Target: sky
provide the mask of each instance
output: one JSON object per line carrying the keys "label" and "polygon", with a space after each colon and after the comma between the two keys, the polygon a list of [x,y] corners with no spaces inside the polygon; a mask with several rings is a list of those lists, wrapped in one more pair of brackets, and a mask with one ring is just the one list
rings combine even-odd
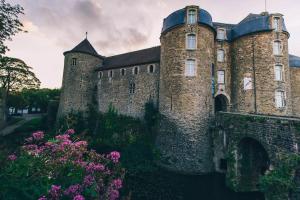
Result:
{"label": "sky", "polygon": [[[265,10],[265,0],[259,0],[152,0],[6,0],[12,4],[20,4],[24,9],[25,14],[20,18],[24,26],[28,33],[20,33],[13,37],[13,40],[5,42],[11,50],[7,53],[8,56],[20,58],[33,68],[35,73],[42,83],[41,87],[53,88],[57,88],[61,87],[62,80],[64,59],[63,52],[72,49],[85,38],[85,33],[88,32],[88,39],[100,55],[109,56],[150,47],[160,45],[159,39],[162,26],[163,19],[176,10],[183,8],[188,5],[197,5],[201,8],[207,10],[212,16],[214,22],[233,23],[238,23],[250,13],[254,13],[259,14]],[[267,0],[267,11],[271,13],[283,13],[287,28],[291,36],[289,40],[289,50],[291,54],[300,55],[300,0]]]}

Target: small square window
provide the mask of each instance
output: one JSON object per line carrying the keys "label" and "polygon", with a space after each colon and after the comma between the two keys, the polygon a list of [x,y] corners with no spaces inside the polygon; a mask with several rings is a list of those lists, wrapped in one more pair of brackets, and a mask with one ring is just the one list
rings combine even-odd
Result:
{"label": "small square window", "polygon": [[135,92],[135,83],[130,83],[129,86],[129,92],[130,94],[134,94]]}
{"label": "small square window", "polygon": [[76,66],[77,64],[77,59],[76,58],[72,58],[72,64],[71,62],[72,66]]}

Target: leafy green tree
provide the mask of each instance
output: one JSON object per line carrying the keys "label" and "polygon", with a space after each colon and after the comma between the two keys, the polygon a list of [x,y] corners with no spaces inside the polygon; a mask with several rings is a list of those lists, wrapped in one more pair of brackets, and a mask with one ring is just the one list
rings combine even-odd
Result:
{"label": "leafy green tree", "polygon": [[15,92],[23,90],[21,89],[26,89],[39,88],[40,86],[40,81],[35,75],[33,71],[32,73],[32,68],[29,66],[23,61],[21,59],[8,57],[1,57],[0,60],[0,87],[4,89],[6,92],[6,94],[8,97],[10,92]]}
{"label": "leafy green tree", "polygon": [[18,18],[20,14],[24,14],[23,12],[23,8],[19,5],[12,5],[8,3],[4,0],[0,0],[0,55],[5,53],[8,49],[8,47],[4,45],[4,41],[7,40],[11,40],[12,35],[13,36],[17,33],[23,30],[23,25],[19,20]]}

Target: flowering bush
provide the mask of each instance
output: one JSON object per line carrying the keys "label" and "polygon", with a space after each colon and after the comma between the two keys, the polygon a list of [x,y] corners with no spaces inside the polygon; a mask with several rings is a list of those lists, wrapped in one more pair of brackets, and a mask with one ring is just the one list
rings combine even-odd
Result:
{"label": "flowering bush", "polygon": [[119,191],[122,187],[122,183],[124,172],[119,163],[120,153],[115,151],[107,155],[99,154],[92,150],[87,150],[87,141],[78,141],[74,139],[75,130],[71,129],[62,134],[57,136],[53,139],[48,141],[44,141],[44,132],[34,132],[31,137],[27,138],[19,156],[12,154],[8,156],[6,165],[0,172],[0,177],[3,181],[0,185],[0,199],[31,199],[48,200],[71,199],[75,200],[94,199],[100,199],[115,200],[119,198]]}

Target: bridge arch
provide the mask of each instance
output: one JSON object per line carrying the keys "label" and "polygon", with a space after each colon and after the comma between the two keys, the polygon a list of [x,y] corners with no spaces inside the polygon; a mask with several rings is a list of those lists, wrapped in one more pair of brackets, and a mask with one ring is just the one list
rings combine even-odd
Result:
{"label": "bridge arch", "polygon": [[259,141],[250,137],[246,137],[239,141],[237,148],[238,152],[238,160],[237,167],[239,175],[239,181],[241,185],[246,188],[251,188],[251,190],[258,190],[259,178],[264,175],[267,170],[268,170],[270,166],[270,162],[271,162],[268,154],[267,151]]}

